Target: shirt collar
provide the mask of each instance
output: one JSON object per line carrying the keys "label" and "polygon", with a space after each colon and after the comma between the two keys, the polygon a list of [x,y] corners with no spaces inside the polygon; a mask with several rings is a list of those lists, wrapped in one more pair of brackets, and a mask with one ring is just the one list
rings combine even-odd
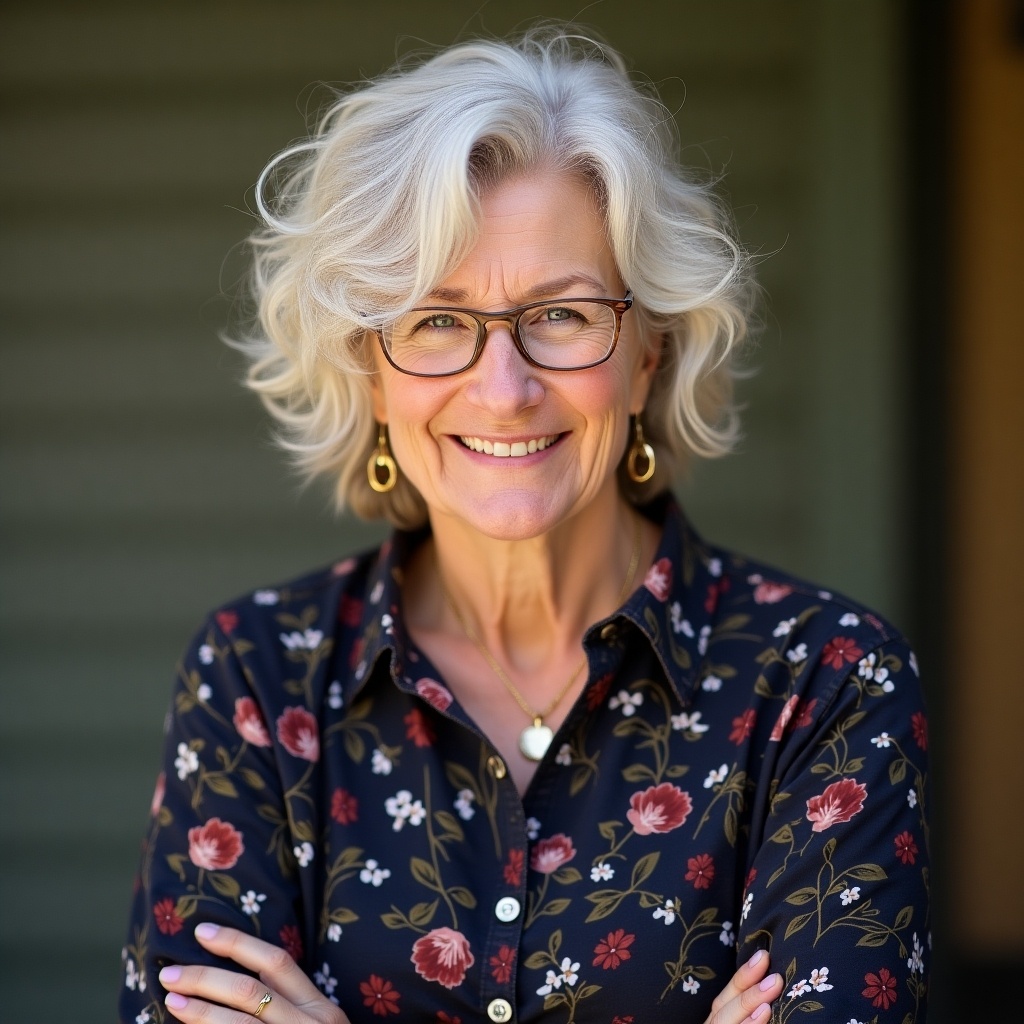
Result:
{"label": "shirt collar", "polygon": [[[728,585],[722,574],[721,559],[714,557],[687,521],[676,499],[667,492],[639,510],[664,528],[655,559],[642,582],[615,615],[589,630],[588,640],[599,635],[602,626],[619,617],[631,622],[653,648],[676,695],[684,706],[690,704],[705,653],[719,596]],[[417,547],[430,535],[428,527],[415,531],[395,530],[381,547],[367,579],[358,654],[347,678],[344,699],[348,706],[375,672],[378,663],[386,655],[391,672],[403,690],[404,658],[411,647],[399,614],[403,568]]]}

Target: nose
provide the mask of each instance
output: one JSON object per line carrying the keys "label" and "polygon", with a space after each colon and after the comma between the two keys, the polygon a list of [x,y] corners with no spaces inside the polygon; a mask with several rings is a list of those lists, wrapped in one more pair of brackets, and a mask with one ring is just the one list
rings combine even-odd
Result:
{"label": "nose", "polygon": [[479,359],[469,372],[472,376],[468,392],[469,398],[495,415],[510,418],[527,408],[539,404],[544,394],[543,384],[536,377],[536,369],[525,360],[516,345],[511,332],[512,321],[498,318],[486,322],[487,337]]}

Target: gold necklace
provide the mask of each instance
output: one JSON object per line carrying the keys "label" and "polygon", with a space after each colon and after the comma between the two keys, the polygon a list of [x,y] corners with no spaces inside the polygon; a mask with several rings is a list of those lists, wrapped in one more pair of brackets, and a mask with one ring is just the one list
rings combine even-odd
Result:
{"label": "gold necklace", "polygon": [[[539,712],[531,708],[510,678],[460,613],[445,585],[438,569],[438,580],[445,601],[468,639],[473,643],[519,706],[530,718],[532,724],[520,731],[519,748],[524,757],[535,762],[543,758],[553,740],[553,730],[542,721],[549,716],[565,697],[587,664],[586,654],[555,697],[543,711]],[[635,520],[634,543],[627,575],[615,606],[620,606],[632,589],[641,554],[641,520],[638,513]]]}

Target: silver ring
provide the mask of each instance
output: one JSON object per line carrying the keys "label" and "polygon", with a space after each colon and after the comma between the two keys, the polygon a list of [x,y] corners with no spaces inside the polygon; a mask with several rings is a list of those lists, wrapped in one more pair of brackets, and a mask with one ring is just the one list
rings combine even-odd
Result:
{"label": "silver ring", "polygon": [[253,1014],[254,1017],[259,1017],[264,1008],[272,1001],[272,995],[268,990],[262,998]]}

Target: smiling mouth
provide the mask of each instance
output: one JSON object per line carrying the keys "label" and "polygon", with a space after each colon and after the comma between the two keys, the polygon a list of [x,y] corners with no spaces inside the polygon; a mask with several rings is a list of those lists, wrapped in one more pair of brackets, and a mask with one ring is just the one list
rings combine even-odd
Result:
{"label": "smiling mouth", "polygon": [[461,436],[460,441],[466,447],[474,451],[497,457],[521,457],[543,450],[556,442],[562,435],[552,434],[524,441],[508,442],[492,441],[473,436]]}

